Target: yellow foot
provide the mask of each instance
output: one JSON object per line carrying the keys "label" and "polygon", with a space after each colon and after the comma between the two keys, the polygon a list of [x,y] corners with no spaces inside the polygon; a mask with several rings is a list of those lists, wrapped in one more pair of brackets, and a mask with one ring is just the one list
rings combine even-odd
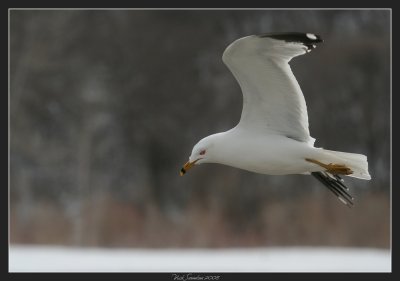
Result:
{"label": "yellow foot", "polygon": [[325,164],[313,159],[306,158],[305,160],[312,163],[316,164],[326,169],[326,172],[328,172],[334,175],[338,175],[336,174],[343,175],[349,175],[353,173],[353,172],[351,169],[344,165],[339,164],[335,164],[329,163],[331,164]]}

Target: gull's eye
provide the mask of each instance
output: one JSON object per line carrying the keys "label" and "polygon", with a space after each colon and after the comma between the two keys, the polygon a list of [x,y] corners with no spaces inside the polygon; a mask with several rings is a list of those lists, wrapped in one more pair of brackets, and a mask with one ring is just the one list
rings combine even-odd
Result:
{"label": "gull's eye", "polygon": [[201,150],[199,154],[201,155],[205,155],[206,151],[207,150]]}

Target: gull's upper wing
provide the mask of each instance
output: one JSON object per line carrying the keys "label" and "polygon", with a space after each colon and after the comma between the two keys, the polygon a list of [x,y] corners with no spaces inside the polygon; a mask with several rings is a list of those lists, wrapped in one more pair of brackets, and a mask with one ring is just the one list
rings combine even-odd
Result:
{"label": "gull's upper wing", "polygon": [[243,93],[243,108],[241,117],[238,127],[254,130],[284,135],[297,140],[313,144],[314,139],[310,138],[307,109],[304,97],[299,85],[288,63],[293,57],[304,54],[315,48],[315,43],[323,42],[318,35],[307,33],[281,33],[279,34],[268,34],[248,36],[237,40],[227,47],[223,55],[223,60],[237,80]]}

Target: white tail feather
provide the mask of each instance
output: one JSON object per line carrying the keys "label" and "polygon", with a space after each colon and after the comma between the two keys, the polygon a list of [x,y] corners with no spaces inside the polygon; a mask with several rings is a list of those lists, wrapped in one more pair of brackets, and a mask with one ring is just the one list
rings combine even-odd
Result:
{"label": "white tail feather", "polygon": [[366,180],[370,180],[371,177],[368,171],[368,163],[366,155],[351,153],[332,151],[323,149],[323,154],[327,162],[335,164],[341,164],[346,166],[351,169],[353,173],[347,176]]}

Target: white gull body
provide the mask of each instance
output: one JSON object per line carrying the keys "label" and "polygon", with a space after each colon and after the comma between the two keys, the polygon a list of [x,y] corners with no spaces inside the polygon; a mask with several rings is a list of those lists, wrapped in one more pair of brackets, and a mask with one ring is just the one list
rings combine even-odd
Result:
{"label": "white gull body", "polygon": [[273,175],[300,174],[312,174],[326,185],[341,199],[341,193],[336,193],[330,186],[341,185],[340,189],[347,189],[342,183],[342,179],[322,166],[305,159],[312,159],[327,165],[331,164],[342,165],[351,170],[351,174],[344,175],[367,180],[371,178],[368,171],[368,164],[366,155],[333,151],[313,147],[315,139],[310,136],[307,109],[305,99],[298,83],[290,67],[289,62],[292,58],[309,52],[316,47],[316,43],[323,42],[318,35],[307,33],[283,33],[279,34],[254,35],[238,39],[227,47],[223,55],[223,61],[228,67],[240,85],[243,95],[243,108],[241,118],[237,126],[228,131],[211,135],[199,141],[194,147],[188,162],[181,171],[182,175],[195,164],[210,163],[218,163],[258,173]]}

